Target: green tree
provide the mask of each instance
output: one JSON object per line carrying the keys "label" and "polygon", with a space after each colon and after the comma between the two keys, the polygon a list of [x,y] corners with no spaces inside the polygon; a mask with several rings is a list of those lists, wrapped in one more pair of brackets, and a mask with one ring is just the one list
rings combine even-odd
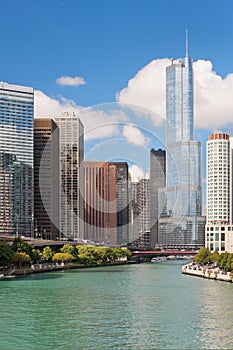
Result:
{"label": "green tree", "polygon": [[60,249],[61,253],[68,253],[72,255],[74,257],[78,256],[77,255],[77,253],[75,247],[71,245],[65,244],[66,245],[62,245],[64,246]]}
{"label": "green tree", "polygon": [[13,256],[13,263],[18,266],[22,267],[23,265],[30,264],[31,260],[30,256],[26,253],[24,252],[15,252]]}
{"label": "green tree", "polygon": [[219,254],[218,251],[213,251],[215,252],[211,253],[211,259],[213,262],[217,262],[219,258]]}
{"label": "green tree", "polygon": [[45,259],[47,261],[51,261],[54,254],[51,248],[52,247],[47,246],[45,247],[44,248],[42,254],[43,259]]}
{"label": "green tree", "polygon": [[13,241],[12,246],[12,250],[15,252],[24,252],[30,256],[32,259],[33,254],[32,251],[32,247],[26,242],[20,238],[16,237]]}
{"label": "green tree", "polygon": [[38,263],[41,259],[42,258],[42,254],[40,250],[38,249],[32,249],[32,253],[31,257],[33,262]]}
{"label": "green tree", "polygon": [[196,255],[194,259],[195,261],[196,262],[200,264],[205,265],[211,262],[212,262],[211,255],[210,251],[207,248],[203,247],[201,248],[200,249]]}
{"label": "green tree", "polygon": [[9,267],[12,263],[13,255],[14,253],[12,249],[8,244],[4,242],[0,242],[0,266],[5,267]]}
{"label": "green tree", "polygon": [[72,254],[68,253],[55,253],[53,256],[52,260],[55,261],[61,261],[68,262],[74,260],[74,258]]}
{"label": "green tree", "polygon": [[78,259],[82,264],[87,265],[95,265],[97,262],[98,258],[97,254],[94,254],[94,247],[92,246],[77,246],[78,252]]}

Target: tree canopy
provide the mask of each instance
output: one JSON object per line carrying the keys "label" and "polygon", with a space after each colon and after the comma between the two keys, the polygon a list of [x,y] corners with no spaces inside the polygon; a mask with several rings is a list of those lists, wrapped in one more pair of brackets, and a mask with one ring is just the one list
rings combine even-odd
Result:
{"label": "tree canopy", "polygon": [[12,249],[8,244],[4,242],[0,242],[0,266],[3,267],[7,267],[11,266],[12,262],[13,255],[14,253]]}

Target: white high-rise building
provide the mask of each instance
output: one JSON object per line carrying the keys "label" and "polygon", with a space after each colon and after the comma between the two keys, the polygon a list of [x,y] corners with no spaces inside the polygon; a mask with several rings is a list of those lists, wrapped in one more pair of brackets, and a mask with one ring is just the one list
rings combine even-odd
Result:
{"label": "white high-rise building", "polygon": [[231,141],[229,135],[224,133],[215,133],[208,136],[206,155],[206,174],[207,178],[206,185],[206,192],[207,212],[205,232],[205,246],[211,251],[215,251],[221,252],[225,251],[229,252],[233,252],[233,238],[232,211],[232,152]]}
{"label": "white high-rise building", "polygon": [[54,119],[59,128],[59,141],[60,181],[60,230],[61,236],[75,240],[79,240],[83,238],[83,199],[82,195],[83,189],[83,182],[82,165],[84,154],[84,128],[82,123],[77,115],[73,113],[65,113],[61,116]]}

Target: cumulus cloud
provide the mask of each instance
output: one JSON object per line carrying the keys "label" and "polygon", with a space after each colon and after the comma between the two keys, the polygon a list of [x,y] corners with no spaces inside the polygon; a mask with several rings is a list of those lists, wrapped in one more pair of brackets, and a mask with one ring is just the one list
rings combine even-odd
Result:
{"label": "cumulus cloud", "polygon": [[[215,72],[211,61],[199,60],[194,63],[194,100],[195,122],[195,127],[214,129],[224,127],[232,123],[233,113],[233,101],[232,97],[233,85],[233,74],[229,74],[226,78],[223,78]],[[148,115],[157,126],[158,122],[157,115],[166,116],[166,67],[171,64],[171,60],[167,58],[161,59],[154,60],[140,70],[133,78],[129,80],[128,85],[118,93],[116,97],[119,102],[139,105],[155,112]]]}
{"label": "cumulus cloud", "polygon": [[132,143],[137,146],[140,147],[146,147],[150,141],[150,139],[143,134],[141,130],[137,127],[133,125],[126,125],[124,126],[123,127],[122,133],[125,138],[126,138],[128,143]]}
{"label": "cumulus cloud", "polygon": [[[41,91],[37,90],[35,92],[35,117],[40,118],[44,117],[53,118],[61,115],[65,112],[72,112],[79,115],[80,118],[84,125],[85,134],[84,136],[86,140],[96,139],[118,135],[119,131],[119,123],[128,121],[127,115],[121,110],[114,109],[114,107],[106,109],[106,111],[100,108],[84,108],[76,104],[73,100],[62,98],[57,99],[50,97]],[[103,109],[105,106],[103,104]]]}
{"label": "cumulus cloud", "polygon": [[[155,125],[159,124],[158,123],[158,115],[165,117],[166,99],[165,101],[166,91],[166,67],[171,64],[171,59],[166,58],[154,60],[137,72],[133,78],[129,80],[128,85],[117,94],[116,99],[121,103],[127,103],[144,107],[146,112],[148,109],[148,116],[151,117]],[[149,115],[149,110],[151,112]]]}
{"label": "cumulus cloud", "polygon": [[81,111],[79,115],[84,124],[85,128],[85,140],[89,140],[94,138],[98,138],[109,137],[119,135],[120,132],[119,127],[122,122],[128,121],[128,117],[123,111],[115,109],[111,109],[107,111],[100,109],[90,108],[86,108]]}
{"label": "cumulus cloud", "polygon": [[133,164],[130,168],[129,166],[129,170],[131,177],[132,182],[137,182],[141,179],[145,178],[144,172],[142,168],[135,164]]}
{"label": "cumulus cloud", "polygon": [[76,76],[74,77],[67,76],[63,76],[61,77],[56,79],[56,83],[60,85],[67,86],[76,86],[85,85],[86,83],[86,82],[83,77]]}
{"label": "cumulus cloud", "polygon": [[41,118],[46,117],[55,118],[53,117],[58,116],[65,112],[70,111],[78,113],[78,112],[83,108],[79,106],[72,100],[63,98],[57,99],[50,97],[41,91],[39,90],[35,90],[34,94],[35,104],[35,117]]}
{"label": "cumulus cloud", "polygon": [[223,78],[214,71],[212,63],[209,61],[199,60],[194,63],[195,81],[195,123],[197,127],[216,129],[226,126],[233,121],[233,100],[232,96],[233,92],[233,74],[230,74]]}

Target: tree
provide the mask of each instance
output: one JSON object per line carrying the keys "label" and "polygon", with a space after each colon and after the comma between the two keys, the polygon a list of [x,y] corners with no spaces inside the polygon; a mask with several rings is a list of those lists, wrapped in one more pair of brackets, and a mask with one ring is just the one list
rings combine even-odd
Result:
{"label": "tree", "polygon": [[66,253],[70,254],[74,257],[78,256],[77,255],[75,247],[71,245],[65,244],[66,245],[62,245],[64,246],[60,249],[61,253]]}
{"label": "tree", "polygon": [[196,255],[194,259],[195,261],[195,262],[199,263],[203,265],[205,265],[211,262],[212,262],[211,255],[210,251],[207,248],[203,247],[202,247]]}
{"label": "tree", "polygon": [[213,262],[217,262],[219,258],[219,254],[218,251],[213,251],[215,252],[211,253],[211,259]]}
{"label": "tree", "polygon": [[32,255],[31,257],[33,262],[37,263],[41,260],[42,254],[40,250],[38,249],[32,249]]}
{"label": "tree", "polygon": [[16,265],[20,266],[20,267],[26,264],[30,264],[31,260],[30,256],[27,253],[23,252],[15,252],[13,256],[13,263]]}
{"label": "tree", "polygon": [[44,248],[42,254],[43,259],[45,259],[47,261],[51,261],[54,254],[51,248],[52,247],[47,246],[45,247]]}
{"label": "tree", "polygon": [[24,252],[30,256],[32,258],[33,253],[32,252],[32,247],[26,242],[20,238],[18,238],[16,237],[13,241],[12,246],[12,250],[15,252]]}
{"label": "tree", "polygon": [[73,255],[72,255],[69,253],[55,253],[53,256],[52,260],[55,261],[61,261],[68,262],[73,260],[74,259]]}
{"label": "tree", "polygon": [[8,244],[4,242],[0,242],[0,266],[4,267],[8,267],[12,264],[12,260],[13,256],[14,253],[12,249]]}

